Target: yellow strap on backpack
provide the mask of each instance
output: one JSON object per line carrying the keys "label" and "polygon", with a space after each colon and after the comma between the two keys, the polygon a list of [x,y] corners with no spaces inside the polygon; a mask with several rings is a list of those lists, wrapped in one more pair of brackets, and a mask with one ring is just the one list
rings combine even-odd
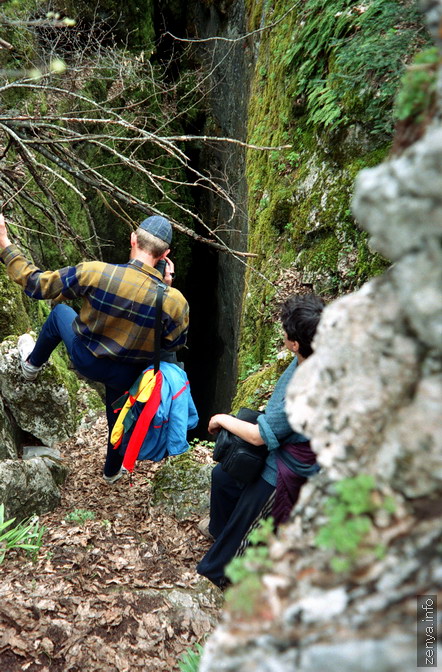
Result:
{"label": "yellow strap on backpack", "polygon": [[121,439],[124,431],[124,427],[123,423],[127,413],[137,400],[138,401],[144,403],[150,398],[155,385],[155,375],[153,369],[149,369],[144,374],[140,382],[136,396],[129,395],[124,405],[121,409],[112,431],[110,440],[111,444],[115,446]]}

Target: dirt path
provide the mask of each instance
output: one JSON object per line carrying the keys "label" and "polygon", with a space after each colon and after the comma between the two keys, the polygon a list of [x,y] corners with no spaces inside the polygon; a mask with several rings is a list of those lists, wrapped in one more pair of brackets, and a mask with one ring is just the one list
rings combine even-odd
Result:
{"label": "dirt path", "polygon": [[[0,672],[117,672],[177,670],[177,659],[181,652],[202,639],[212,628],[218,615],[221,596],[195,573],[195,564],[211,544],[197,530],[196,519],[179,522],[150,504],[150,481],[157,466],[143,461],[137,467],[133,487],[124,478],[110,487],[101,480],[106,430],[104,418],[100,418],[92,428],[83,431],[61,447],[63,456],[71,471],[63,488],[62,504],[55,512],[40,517],[47,529],[37,561],[32,563],[25,555],[9,553],[0,569]],[[205,461],[207,449],[201,448],[201,460]],[[94,514],[94,519],[81,520]]]}

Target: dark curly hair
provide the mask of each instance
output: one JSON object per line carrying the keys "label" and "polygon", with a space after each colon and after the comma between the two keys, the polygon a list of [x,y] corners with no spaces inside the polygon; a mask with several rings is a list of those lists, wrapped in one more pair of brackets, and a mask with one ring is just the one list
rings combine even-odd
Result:
{"label": "dark curly hair", "polygon": [[322,299],[314,294],[308,294],[304,295],[294,295],[288,298],[282,306],[281,313],[281,321],[289,341],[297,341],[299,344],[299,351],[302,357],[306,358],[312,354],[311,344],[317,328],[321,315],[323,309],[325,305]]}

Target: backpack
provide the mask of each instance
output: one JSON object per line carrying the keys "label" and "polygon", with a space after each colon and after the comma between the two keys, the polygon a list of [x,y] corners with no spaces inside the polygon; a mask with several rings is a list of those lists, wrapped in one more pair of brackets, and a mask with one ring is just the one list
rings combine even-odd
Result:
{"label": "backpack", "polygon": [[187,431],[194,428],[198,422],[198,415],[191,395],[186,373],[175,364],[162,361],[156,374],[152,365],[142,372],[126,394],[119,398],[113,405],[114,411],[119,413],[110,438],[111,444],[124,455],[123,467],[132,473],[136,460],[149,460],[157,462],[169,455],[178,455],[188,450]]}

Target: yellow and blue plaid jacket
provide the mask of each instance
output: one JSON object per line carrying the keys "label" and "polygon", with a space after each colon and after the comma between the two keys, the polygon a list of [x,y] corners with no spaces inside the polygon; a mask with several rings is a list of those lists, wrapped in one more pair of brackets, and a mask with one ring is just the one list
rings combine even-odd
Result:
{"label": "yellow and blue plaid jacket", "polygon": [[[53,299],[61,296],[67,299],[82,298],[81,310],[73,325],[74,330],[86,347],[97,357],[108,357],[131,363],[152,361],[154,353],[155,302],[158,281],[162,279],[158,271],[138,260],[131,260],[125,264],[112,264],[96,261],[85,262],[53,271],[42,271],[24,257],[17,246],[11,244],[0,253],[10,278],[21,286],[29,297],[37,299]],[[163,329],[161,347],[171,351],[179,349],[186,341],[189,318],[189,308],[184,296],[175,288],[167,287],[164,293],[162,315]]]}

